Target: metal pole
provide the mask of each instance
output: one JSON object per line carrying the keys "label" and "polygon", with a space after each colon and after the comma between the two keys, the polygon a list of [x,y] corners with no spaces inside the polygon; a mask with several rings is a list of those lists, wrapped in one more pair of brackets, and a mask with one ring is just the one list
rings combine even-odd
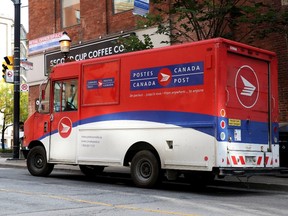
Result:
{"label": "metal pole", "polygon": [[13,0],[14,4],[15,11],[14,26],[14,112],[13,133],[13,139],[14,143],[13,148],[13,159],[19,159],[20,142],[19,141],[19,130],[20,108],[20,18],[21,4],[21,0]]}

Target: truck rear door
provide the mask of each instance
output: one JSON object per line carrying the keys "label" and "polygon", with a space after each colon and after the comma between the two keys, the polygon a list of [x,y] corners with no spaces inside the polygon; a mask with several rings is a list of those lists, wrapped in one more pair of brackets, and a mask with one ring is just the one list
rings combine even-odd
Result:
{"label": "truck rear door", "polygon": [[228,138],[228,144],[227,148],[228,154],[227,163],[233,166],[261,166],[272,165],[272,153],[270,156],[270,134],[271,130],[269,100],[270,89],[269,76],[269,62],[247,56],[243,56],[236,53],[228,53],[228,65],[226,90],[227,94],[226,110],[227,114]]}

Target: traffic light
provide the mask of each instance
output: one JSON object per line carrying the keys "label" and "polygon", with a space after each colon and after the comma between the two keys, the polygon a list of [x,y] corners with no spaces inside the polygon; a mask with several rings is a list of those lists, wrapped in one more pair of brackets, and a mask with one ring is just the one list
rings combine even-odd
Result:
{"label": "traffic light", "polygon": [[6,71],[8,70],[8,66],[7,66],[5,61],[3,62],[2,63],[2,77],[6,82]]}
{"label": "traffic light", "polygon": [[14,57],[12,56],[5,56],[4,59],[7,65],[8,65],[8,69],[11,70],[13,70],[14,61]]}
{"label": "traffic light", "polygon": [[5,61],[2,62],[2,76],[5,81],[6,81],[6,74],[7,70],[9,70],[13,71],[13,68],[14,60],[13,56],[5,56],[4,59]]}

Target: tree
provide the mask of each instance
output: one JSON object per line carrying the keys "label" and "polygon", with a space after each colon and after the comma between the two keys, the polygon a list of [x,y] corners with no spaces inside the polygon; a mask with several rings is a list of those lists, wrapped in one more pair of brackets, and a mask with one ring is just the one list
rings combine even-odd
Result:
{"label": "tree", "polygon": [[[13,99],[14,91],[14,87],[12,84],[8,84],[3,82],[0,82],[0,112],[2,115],[2,122],[0,122],[1,125],[2,123],[1,134],[2,132],[1,141],[2,149],[4,149],[4,135],[7,128],[13,125],[13,120],[14,104]],[[20,121],[25,121],[28,116],[28,93],[22,92],[21,91],[20,100]]]}
{"label": "tree", "polygon": [[140,40],[135,34],[133,34],[126,38],[121,37],[118,39],[118,43],[121,44],[123,44],[125,48],[125,51],[129,52],[142,50],[147,49],[151,49],[153,48],[153,44],[151,39],[149,35],[145,34],[143,35],[144,41]]}
{"label": "tree", "polygon": [[253,42],[255,40],[266,38],[270,33],[277,31],[283,31],[283,28],[287,29],[287,12],[281,10],[281,8],[274,5],[264,3],[270,1],[244,0],[169,0],[150,0],[153,4],[153,11],[144,18],[138,20],[138,28],[157,26],[157,33],[162,34],[169,35],[171,41],[162,41],[165,43],[181,43],[191,41],[196,41],[213,38],[221,37],[237,41]]}

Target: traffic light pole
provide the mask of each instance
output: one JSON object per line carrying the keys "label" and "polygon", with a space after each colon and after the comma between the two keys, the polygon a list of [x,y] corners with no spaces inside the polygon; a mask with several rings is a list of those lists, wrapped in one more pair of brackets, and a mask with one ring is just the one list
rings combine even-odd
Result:
{"label": "traffic light pole", "polygon": [[19,130],[20,108],[20,22],[21,0],[12,0],[14,4],[15,9],[14,28],[14,110],[13,131],[13,139],[14,143],[13,148],[13,159],[19,159],[20,144],[19,137]]}

